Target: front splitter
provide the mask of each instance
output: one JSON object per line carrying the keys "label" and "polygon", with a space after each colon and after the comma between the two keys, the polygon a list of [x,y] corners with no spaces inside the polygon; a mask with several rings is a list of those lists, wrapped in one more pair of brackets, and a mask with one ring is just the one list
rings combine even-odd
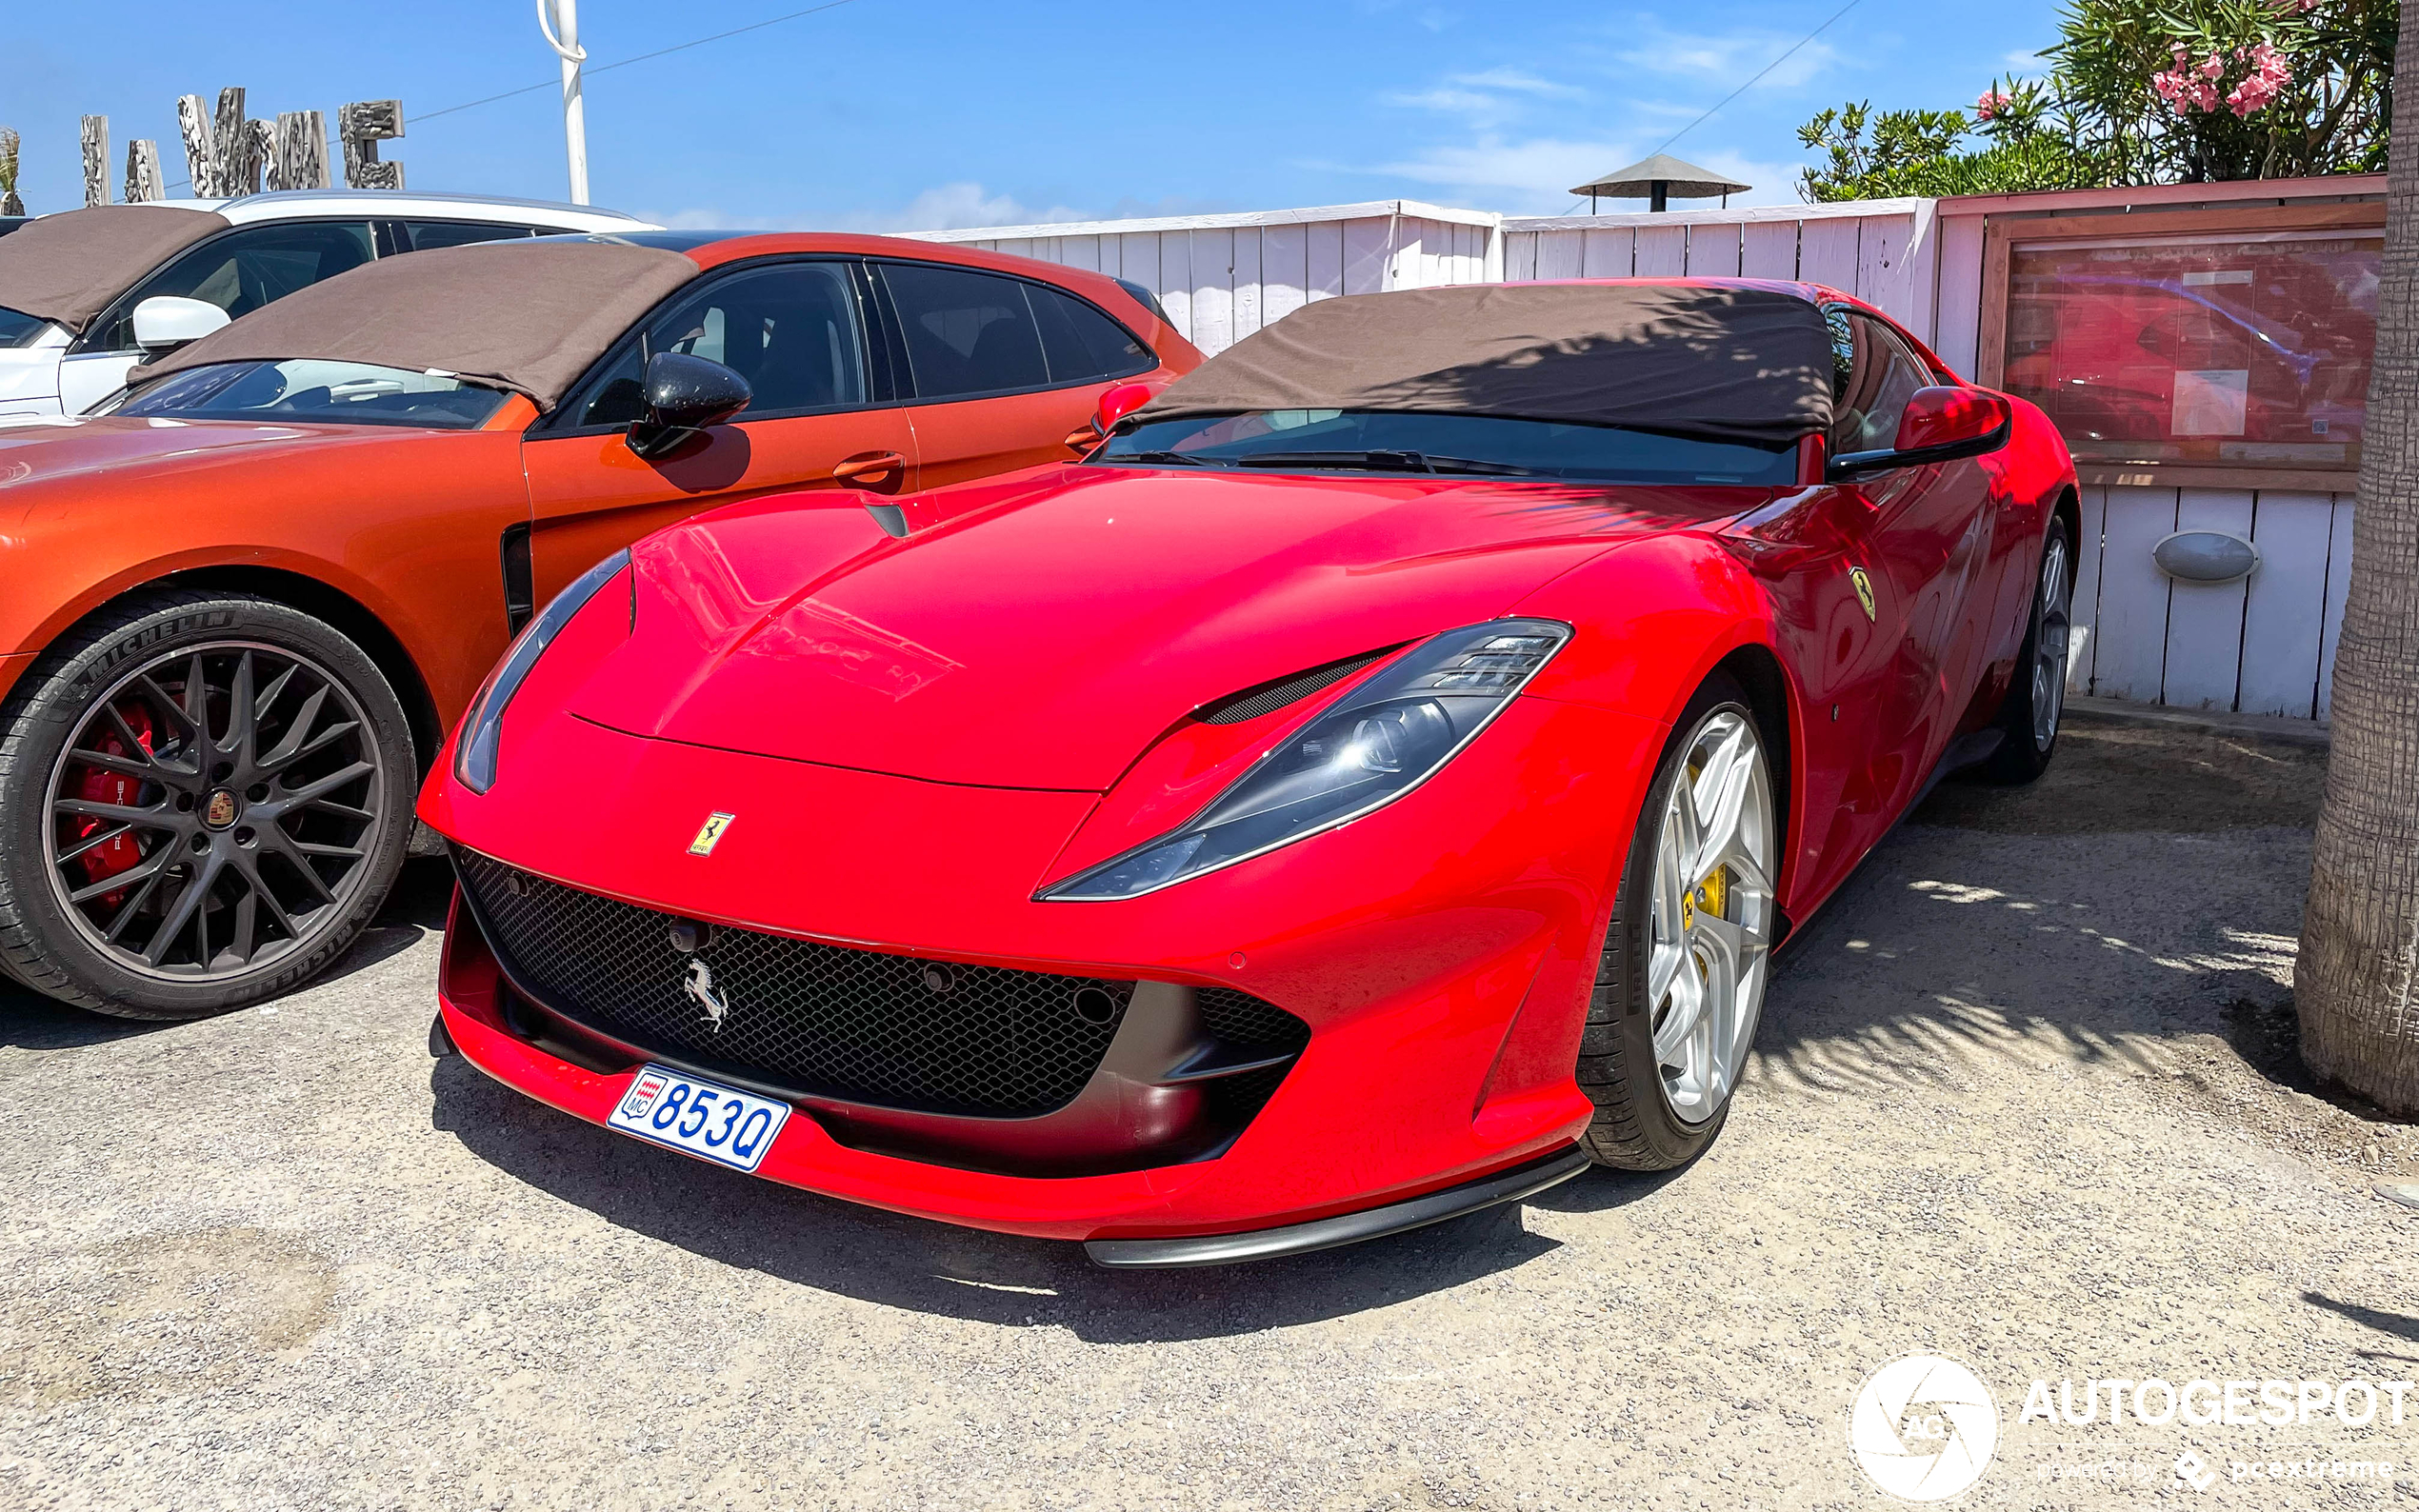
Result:
{"label": "front splitter", "polygon": [[1576,1177],[1593,1164],[1582,1148],[1572,1145],[1495,1174],[1404,1202],[1298,1224],[1237,1233],[1178,1238],[1087,1241],[1085,1250],[1093,1263],[1110,1268],[1178,1268],[1226,1264],[1317,1251],[1403,1232],[1525,1198]]}

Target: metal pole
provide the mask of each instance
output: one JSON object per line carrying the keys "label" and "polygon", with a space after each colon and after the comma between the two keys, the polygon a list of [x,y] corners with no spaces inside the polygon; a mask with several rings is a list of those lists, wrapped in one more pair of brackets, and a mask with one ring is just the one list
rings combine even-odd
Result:
{"label": "metal pole", "polygon": [[579,44],[575,0],[536,0],[537,13],[545,39],[560,60],[570,202],[584,206],[590,203],[581,71],[587,53]]}

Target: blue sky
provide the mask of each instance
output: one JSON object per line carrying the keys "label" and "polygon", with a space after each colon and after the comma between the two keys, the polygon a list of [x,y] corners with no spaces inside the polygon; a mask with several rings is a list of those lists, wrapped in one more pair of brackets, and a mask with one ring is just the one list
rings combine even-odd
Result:
{"label": "blue sky", "polygon": [[[1735,0],[1719,6],[1482,0],[1234,0],[1219,5],[854,0],[825,12],[590,77],[587,89],[593,200],[674,224],[894,229],[1413,198],[1520,213],[1561,213],[1568,186],[1645,155],[1833,12],[1841,0]],[[257,115],[398,95],[410,131],[386,152],[407,164],[412,188],[561,197],[565,184],[559,106],[550,90],[428,119],[430,113],[554,75],[529,0],[411,0],[409,4],[79,3],[13,7],[0,120],[25,136],[22,191],[36,211],[78,203],[77,117],[108,113],[120,169],[129,138],[157,138],[171,181],[184,176],[173,99],[242,84]],[[1826,104],[1959,106],[2055,35],[2053,0],[1862,0],[1842,21],[1669,150],[1755,185],[1754,204],[1794,199],[1797,125]],[[579,20],[592,67],[795,10],[812,0],[730,0],[689,6],[582,0]]]}

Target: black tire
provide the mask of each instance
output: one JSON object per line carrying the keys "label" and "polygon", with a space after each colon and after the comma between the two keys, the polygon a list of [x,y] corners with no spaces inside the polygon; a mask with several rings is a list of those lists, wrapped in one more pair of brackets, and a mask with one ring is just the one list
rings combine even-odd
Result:
{"label": "black tire", "polygon": [[1653,1043],[1654,1025],[1647,985],[1653,880],[1659,824],[1695,731],[1719,711],[1734,712],[1754,727],[1758,744],[1769,751],[1771,736],[1763,729],[1743,688],[1726,674],[1717,673],[1698,691],[1674,727],[1649,787],[1621,876],[1591,996],[1577,1067],[1577,1082],[1596,1104],[1596,1113],[1580,1144],[1600,1165],[1641,1171],[1669,1169],[1689,1163],[1709,1144],[1728,1118],[1729,1095],[1707,1117],[1692,1123],[1676,1115],[1666,1091]]}
{"label": "black tire", "polygon": [[[0,709],[0,964],[35,989],[85,1009],[133,1020],[183,1020],[221,1013],[291,991],[339,959],[380,907],[403,859],[417,768],[407,718],[385,675],[356,645],[325,623],[280,604],[241,594],[162,589],[122,601],[70,631],[24,676]],[[129,885],[79,901],[75,896],[121,874]],[[168,935],[152,960],[128,942]],[[238,718],[235,688],[250,688],[250,715]],[[80,813],[99,802],[114,806],[106,816]],[[121,824],[118,841],[95,838]]]}
{"label": "black tire", "polygon": [[[2034,575],[2034,592],[2026,636],[1996,722],[2003,738],[1982,765],[1982,775],[1989,782],[2011,786],[2027,785],[2044,774],[2054,755],[2062,725],[2067,650],[2069,637],[2074,548],[2062,521],[2053,516],[2046,536],[2041,565]],[[2061,580],[2051,583],[2052,563],[2056,563]]]}

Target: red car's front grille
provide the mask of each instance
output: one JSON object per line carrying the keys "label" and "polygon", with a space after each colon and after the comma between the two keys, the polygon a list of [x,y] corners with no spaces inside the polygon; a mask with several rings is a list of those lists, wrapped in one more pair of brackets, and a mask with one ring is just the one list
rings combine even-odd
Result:
{"label": "red car's front grille", "polygon": [[[550,1010],[630,1045],[694,1064],[728,1065],[764,1084],[841,1101],[940,1114],[1026,1119],[1070,1104],[1100,1065],[1134,992],[1135,983],[942,962],[838,946],[747,929],[716,928],[688,952],[672,942],[683,918],[562,885],[458,847],[455,867],[502,961]],[[1300,1019],[1230,988],[1204,988],[1198,996],[1203,1024],[1226,1044],[1298,1052],[1309,1035]],[[1285,1073],[1282,1066],[1231,1079],[1216,1092],[1229,1116],[1247,1123]]]}

